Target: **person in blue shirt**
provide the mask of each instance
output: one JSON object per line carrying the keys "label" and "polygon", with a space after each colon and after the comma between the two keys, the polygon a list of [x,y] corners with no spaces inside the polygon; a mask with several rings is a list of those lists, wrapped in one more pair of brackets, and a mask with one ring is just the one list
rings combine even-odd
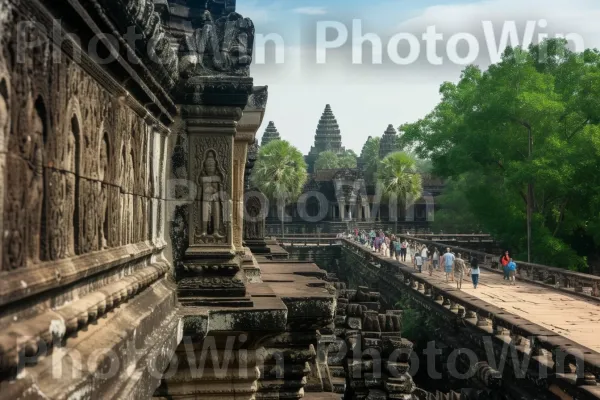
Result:
{"label": "person in blue shirt", "polygon": [[507,268],[509,275],[509,284],[512,285],[516,285],[516,274],[517,266],[511,257],[509,264],[508,262]]}

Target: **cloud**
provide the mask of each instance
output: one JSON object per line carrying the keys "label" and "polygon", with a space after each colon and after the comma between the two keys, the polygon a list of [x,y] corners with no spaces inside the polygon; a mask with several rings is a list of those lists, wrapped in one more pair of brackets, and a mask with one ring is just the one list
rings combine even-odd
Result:
{"label": "cloud", "polygon": [[253,1],[249,0],[240,2],[239,1],[235,11],[246,17],[250,18],[254,23],[259,25],[264,24],[272,20],[272,15],[274,10],[273,7],[261,5],[255,0]]}
{"label": "cloud", "polygon": [[312,15],[323,15],[327,14],[327,11],[325,7],[299,7],[301,8],[296,8],[292,10],[293,12],[297,14]]}

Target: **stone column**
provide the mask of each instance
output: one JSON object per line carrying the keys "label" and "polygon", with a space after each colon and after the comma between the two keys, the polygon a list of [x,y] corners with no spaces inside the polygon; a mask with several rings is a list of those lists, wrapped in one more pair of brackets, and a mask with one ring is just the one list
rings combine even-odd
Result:
{"label": "stone column", "polygon": [[245,281],[241,266],[241,223],[238,209],[234,208],[233,200],[240,198],[243,187],[239,185],[240,178],[234,183],[234,178],[242,176],[245,163],[245,145],[238,146],[238,157],[243,156],[243,163],[235,162],[237,127],[253,89],[251,77],[224,77],[195,76],[181,81],[177,94],[180,105],[182,124],[188,137],[188,179],[195,185],[196,191],[195,199],[188,209],[188,246],[182,261],[182,269],[177,274],[180,301],[185,304],[189,297],[195,306],[227,304],[227,300],[217,299],[232,297],[250,299],[246,294]]}
{"label": "stone column", "polygon": [[234,144],[234,165],[233,202],[234,206],[233,221],[233,245],[237,252],[243,252],[244,198],[244,178],[246,165],[248,146],[254,142],[256,134],[263,120],[268,95],[266,86],[262,87],[255,87],[252,94],[249,98],[248,103],[238,124]]}

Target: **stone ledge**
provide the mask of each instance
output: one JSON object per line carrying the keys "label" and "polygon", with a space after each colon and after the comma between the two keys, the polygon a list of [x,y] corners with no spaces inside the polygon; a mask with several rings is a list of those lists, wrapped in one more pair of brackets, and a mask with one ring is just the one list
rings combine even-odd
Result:
{"label": "stone ledge", "polygon": [[[52,354],[39,358],[37,363],[25,369],[17,380],[0,382],[0,393],[11,398],[44,399],[89,398],[111,398],[110,394],[124,390],[133,374],[140,374],[132,365],[138,367],[144,363],[144,357],[157,349],[157,341],[162,336],[152,337],[153,333],[162,329],[171,330],[176,320],[176,302],[174,285],[163,279],[147,289],[131,301],[124,304],[78,333],[76,337],[70,339],[65,347],[55,349]],[[159,349],[163,357],[169,360],[175,349],[170,347],[170,343],[163,343]],[[145,390],[151,392],[155,389],[148,386]],[[126,351],[134,346],[136,351]],[[117,370],[109,373],[116,366]]]}
{"label": "stone ledge", "polygon": [[155,253],[160,251],[165,247],[156,247],[150,242],[146,241],[135,244],[131,244],[120,247],[95,252],[66,259],[41,263],[33,268],[23,268],[3,274],[0,284],[0,306],[49,290],[71,284],[79,280],[111,269],[115,267]]}
{"label": "stone ledge", "polygon": [[158,263],[147,267],[114,283],[108,285],[57,310],[49,310],[31,319],[16,322],[5,329],[0,336],[0,356],[3,362],[2,369],[12,370],[22,363],[26,353],[46,352],[57,343],[62,343],[70,341],[70,337],[85,328],[89,324],[98,323],[98,319],[139,293],[164,276],[169,268],[168,263]]}

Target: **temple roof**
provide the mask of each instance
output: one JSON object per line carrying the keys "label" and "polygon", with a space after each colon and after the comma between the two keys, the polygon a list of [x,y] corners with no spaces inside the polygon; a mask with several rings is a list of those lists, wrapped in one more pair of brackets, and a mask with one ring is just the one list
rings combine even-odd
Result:
{"label": "temple roof", "polygon": [[381,139],[380,147],[379,156],[382,159],[391,153],[398,150],[397,141],[397,137],[398,139],[397,133],[395,129],[392,124],[388,125],[388,126]]}
{"label": "temple roof", "polygon": [[327,104],[318,124],[316,131],[314,146],[311,149],[309,154],[315,156],[325,151],[332,151],[336,153],[341,153],[345,150],[342,146],[342,139],[340,129],[337,121],[332,111],[331,106]]}
{"label": "temple roof", "polygon": [[264,146],[274,140],[280,140],[281,138],[279,133],[273,121],[270,121],[262,137],[261,142],[261,146]]}

